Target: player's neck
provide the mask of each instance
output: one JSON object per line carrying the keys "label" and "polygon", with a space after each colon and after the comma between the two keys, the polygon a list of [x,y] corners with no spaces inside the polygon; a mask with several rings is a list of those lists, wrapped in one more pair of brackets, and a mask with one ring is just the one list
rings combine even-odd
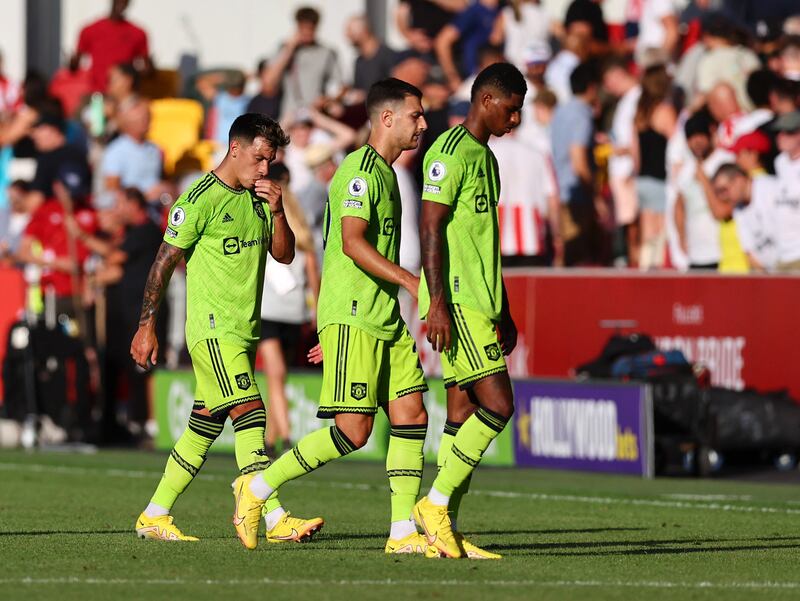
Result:
{"label": "player's neck", "polygon": [[367,142],[386,162],[390,166],[395,162],[403,150],[395,145],[390,140],[379,135],[374,134],[370,136]]}
{"label": "player's neck", "polygon": [[462,125],[464,126],[475,139],[484,145],[488,143],[491,133],[487,126],[482,121],[478,115],[471,109],[468,114]]}
{"label": "player's neck", "polygon": [[242,186],[232,167],[228,161],[227,155],[220,164],[212,171],[214,175],[230,188],[235,189],[241,188]]}

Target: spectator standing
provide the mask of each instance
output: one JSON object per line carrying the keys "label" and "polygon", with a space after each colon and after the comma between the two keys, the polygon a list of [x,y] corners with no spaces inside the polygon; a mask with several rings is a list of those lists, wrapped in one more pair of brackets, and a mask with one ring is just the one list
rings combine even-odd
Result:
{"label": "spectator standing", "polygon": [[777,182],[775,178],[766,174],[750,176],[740,167],[731,163],[726,163],[719,168],[711,181],[721,210],[720,218],[733,219],[741,247],[746,256],[749,271],[758,272],[769,272],[775,269],[777,261],[777,250],[774,235],[776,228],[774,221],[774,206],[777,189]]}
{"label": "spectator standing", "polygon": [[719,226],[712,213],[698,174],[701,170],[713,174],[716,170],[730,156],[714,155],[711,118],[703,111],[688,119],[684,127],[687,144],[691,153],[689,160],[685,161],[677,178],[678,197],[676,201],[674,218],[682,250],[688,256],[690,270],[717,270],[721,256],[719,236]]}
{"label": "spectator standing", "polygon": [[421,56],[433,54],[434,41],[441,30],[454,19],[454,17],[468,6],[470,0],[399,0],[396,10],[395,17],[397,28],[411,49]]}
{"label": "spectator standing", "polygon": [[87,56],[91,59],[90,72],[92,90],[96,92],[105,92],[110,68],[115,65],[125,63],[135,64],[140,71],[151,69],[147,36],[146,32],[126,19],[125,14],[129,4],[129,0],[112,0],[110,16],[89,24],[80,31],[77,47],[71,62],[73,70],[77,69],[82,57]]}
{"label": "spectator standing", "polygon": [[567,102],[572,96],[570,77],[575,68],[589,57],[588,44],[589,39],[583,31],[574,31],[567,34],[562,48],[549,63],[545,75],[545,81],[547,85],[556,95],[560,103]]}
{"label": "spectator standing", "polygon": [[[452,91],[457,91],[461,85],[463,77],[476,72],[479,60],[479,50],[488,43],[499,11],[499,0],[476,0],[457,15],[452,22],[445,26],[439,33],[434,43],[437,59],[442,68],[446,79]],[[460,42],[461,52],[460,64],[455,57],[453,48],[456,42]]]}
{"label": "spectator standing", "polygon": [[0,262],[14,265],[19,262],[18,253],[21,240],[31,216],[26,203],[26,197],[29,190],[29,183],[21,180],[15,180],[7,189],[8,206],[0,208]]}
{"label": "spectator standing", "polygon": [[279,163],[271,165],[268,178],[278,182],[283,190],[283,204],[287,220],[295,235],[296,251],[292,264],[284,265],[269,257],[266,265],[261,307],[261,335],[258,351],[262,358],[269,394],[266,441],[266,451],[273,457],[287,450],[291,445],[291,434],[286,390],[287,367],[296,357],[302,333],[302,325],[310,323],[319,293],[320,278],[313,237],[297,199],[289,188],[290,173],[283,165]]}
{"label": "spectator standing", "polygon": [[635,55],[637,64],[644,67],[657,63],[669,62],[675,53],[679,39],[678,20],[673,0],[641,0],[641,12],[639,20],[639,34],[636,42]]}
{"label": "spectator standing", "polygon": [[343,91],[342,78],[337,56],[334,50],[317,42],[317,30],[320,19],[320,13],[312,7],[302,7],[295,12],[296,30],[290,39],[283,44],[276,56],[267,68],[266,81],[270,90],[280,90],[282,97],[281,114],[283,119],[291,112],[319,104],[322,97],[338,97]]}
{"label": "spectator standing", "polygon": [[647,68],[642,78],[641,91],[634,118],[635,134],[632,138],[632,153],[637,172],[636,185],[639,207],[639,222],[640,238],[639,267],[643,270],[663,266],[665,255],[665,243],[664,214],[666,207],[666,160],[667,142],[675,131],[677,116],[675,109],[669,100],[671,81],[664,65],[656,65]]}
{"label": "spectator standing", "polygon": [[522,72],[526,71],[528,49],[532,47],[539,47],[547,44],[550,31],[550,18],[538,0],[510,0],[497,16],[490,40],[493,45],[503,45],[506,59],[513,64]]}
{"label": "spectator standing", "polygon": [[782,116],[775,122],[774,127],[778,132],[778,147],[781,152],[775,162],[776,175],[778,179],[778,189],[775,204],[775,223],[777,227],[775,233],[778,255],[777,272],[800,272],[800,110]]}
{"label": "spectator standing", "polygon": [[396,53],[383,42],[376,37],[365,15],[359,15],[350,19],[346,26],[346,36],[357,52],[357,57],[355,62],[353,83],[352,87],[357,96],[351,100],[359,102],[364,102],[369,87],[375,82],[389,77],[397,59]]}
{"label": "spectator standing", "polygon": [[141,190],[148,201],[157,201],[162,191],[163,158],[161,150],[146,138],[150,124],[150,111],[147,101],[139,100],[121,113],[120,118],[121,135],[108,145],[102,160],[100,173],[103,180],[104,198],[99,204],[103,206],[112,206],[116,201],[118,191],[123,188],[137,188]]}
{"label": "spectator standing", "polygon": [[209,130],[209,138],[216,141],[220,152],[226,152],[230,128],[236,118],[245,113],[250,102],[250,97],[244,93],[246,83],[244,74],[240,71],[234,71],[226,79],[222,87],[215,95],[212,106]]}
{"label": "spectator standing", "polygon": [[262,60],[258,63],[257,70],[259,85],[259,92],[250,99],[245,112],[252,112],[261,113],[275,120],[279,119],[281,98],[278,90],[272,87],[267,76],[269,64],[267,60]]}
{"label": "spectator standing", "polygon": [[323,251],[323,228],[325,209],[328,197],[329,186],[337,167],[334,157],[335,150],[330,144],[318,143],[308,146],[304,151],[305,167],[311,171],[312,176],[305,186],[297,195],[308,224],[311,228],[317,255],[317,265],[322,265]]}
{"label": "spectator standing", "polygon": [[35,124],[31,131],[31,137],[38,154],[36,171],[32,182],[28,200],[31,210],[35,210],[47,199],[54,197],[53,183],[62,167],[66,164],[79,166],[82,178],[85,172],[87,179],[90,172],[84,150],[67,143],[65,132],[66,125],[57,104],[48,106],[39,111],[39,115]]}
{"label": "spectator standing", "polygon": [[584,63],[575,68],[570,77],[573,97],[556,108],[551,126],[551,137],[554,167],[561,201],[560,218],[561,237],[564,242],[564,261],[566,266],[588,264],[595,258],[597,223],[595,205],[595,189],[593,156],[594,138],[594,115],[598,100],[598,85],[592,65]]}
{"label": "spectator standing", "polygon": [[603,86],[607,92],[617,100],[610,132],[612,151],[608,166],[609,174],[609,182],[614,204],[615,224],[625,230],[628,264],[632,267],[639,267],[639,231],[637,219],[639,211],[639,206],[636,188],[635,173],[636,166],[633,158],[635,125],[638,104],[642,91],[637,79],[630,72],[625,61],[621,59],[614,59],[606,64],[603,73]]}

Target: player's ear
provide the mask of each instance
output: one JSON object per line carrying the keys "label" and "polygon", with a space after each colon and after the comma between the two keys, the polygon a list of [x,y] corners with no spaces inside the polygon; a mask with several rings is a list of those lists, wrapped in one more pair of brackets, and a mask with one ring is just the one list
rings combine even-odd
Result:
{"label": "player's ear", "polygon": [[229,148],[229,152],[231,156],[235,158],[241,150],[241,144],[239,140],[234,138],[230,143]]}
{"label": "player's ear", "polygon": [[385,127],[391,127],[393,122],[394,112],[390,109],[386,108],[381,113],[381,120]]}

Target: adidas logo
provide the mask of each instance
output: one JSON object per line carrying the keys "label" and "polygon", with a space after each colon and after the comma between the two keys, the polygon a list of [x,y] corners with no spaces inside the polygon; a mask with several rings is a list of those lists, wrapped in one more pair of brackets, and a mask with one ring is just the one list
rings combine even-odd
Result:
{"label": "adidas logo", "polygon": [[486,176],[485,175],[481,167],[478,168],[477,176],[478,178],[482,178]]}
{"label": "adidas logo", "polygon": [[234,221],[234,219],[227,213],[226,212],[222,220],[223,223],[229,223]]}

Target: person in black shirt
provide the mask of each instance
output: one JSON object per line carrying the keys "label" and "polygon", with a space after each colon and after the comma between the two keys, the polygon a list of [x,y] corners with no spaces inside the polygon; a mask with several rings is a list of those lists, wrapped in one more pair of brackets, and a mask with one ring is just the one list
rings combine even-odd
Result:
{"label": "person in black shirt", "polygon": [[374,82],[388,78],[397,61],[397,57],[395,52],[375,36],[365,16],[356,16],[349,20],[346,27],[346,36],[355,49],[358,55],[356,59],[354,72],[353,89],[357,91],[361,100],[366,99],[366,93]]}
{"label": "person in black shirt", "polygon": [[246,112],[261,113],[273,119],[278,119],[280,111],[281,97],[280,91],[273,89],[269,81],[266,77],[268,62],[267,60],[261,60],[257,67],[258,76],[261,83],[261,89],[257,95],[253,96],[248,105]]}

